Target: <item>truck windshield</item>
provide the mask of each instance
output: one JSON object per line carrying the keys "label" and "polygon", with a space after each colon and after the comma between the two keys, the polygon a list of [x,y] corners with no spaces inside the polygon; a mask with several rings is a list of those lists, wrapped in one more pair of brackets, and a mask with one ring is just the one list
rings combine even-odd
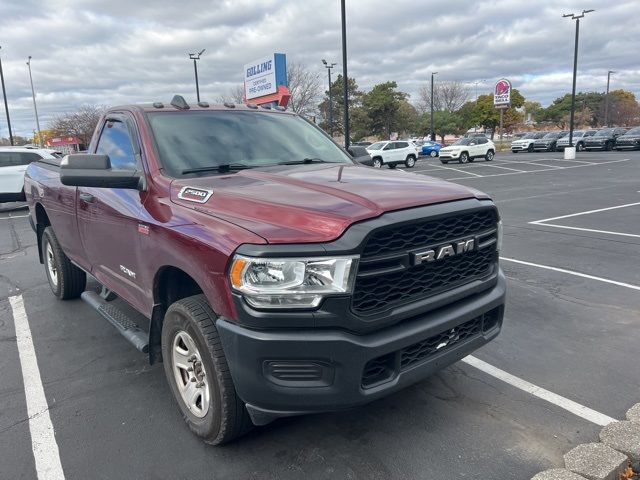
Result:
{"label": "truck windshield", "polygon": [[308,159],[330,163],[354,163],[347,155],[318,129],[299,116],[257,111],[192,111],[188,112],[155,112],[147,114],[162,165],[168,175],[178,177],[188,170],[191,174],[208,175],[230,172],[227,168],[216,170],[218,166],[241,165],[251,168],[296,163],[309,163]]}

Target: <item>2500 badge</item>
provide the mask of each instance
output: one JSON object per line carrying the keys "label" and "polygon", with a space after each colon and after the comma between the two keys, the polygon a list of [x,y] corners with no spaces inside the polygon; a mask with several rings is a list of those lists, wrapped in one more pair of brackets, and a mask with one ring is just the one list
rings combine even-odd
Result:
{"label": "2500 badge", "polygon": [[198,203],[206,203],[214,192],[211,190],[192,187],[183,187],[178,194],[178,198],[180,199]]}

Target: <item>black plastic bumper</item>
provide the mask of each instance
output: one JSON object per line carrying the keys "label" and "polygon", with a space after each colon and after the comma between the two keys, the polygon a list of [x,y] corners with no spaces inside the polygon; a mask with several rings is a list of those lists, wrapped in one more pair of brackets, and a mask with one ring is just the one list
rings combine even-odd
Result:
{"label": "black plastic bumper", "polygon": [[[450,364],[459,360],[497,336],[502,326],[506,288],[505,276],[500,272],[497,284],[488,290],[396,325],[363,335],[358,335],[339,330],[314,329],[302,330],[254,330],[245,328],[223,318],[216,322],[238,395],[246,404],[255,424],[265,424],[279,417],[343,409],[373,401],[421,380]],[[491,326],[450,345],[439,346],[436,352],[407,368],[401,367],[399,361],[390,363],[392,371],[386,379],[367,388],[363,387],[363,374],[370,361],[383,357],[400,359],[400,352],[421,342],[453,329],[482,316],[491,311],[495,320]],[[275,378],[272,369],[284,365],[289,369],[286,378]],[[317,378],[312,379],[308,376],[310,365],[317,370]]]}

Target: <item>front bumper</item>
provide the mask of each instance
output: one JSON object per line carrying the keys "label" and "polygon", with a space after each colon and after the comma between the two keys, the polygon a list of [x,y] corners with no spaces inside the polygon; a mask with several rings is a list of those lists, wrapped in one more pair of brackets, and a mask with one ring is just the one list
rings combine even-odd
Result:
{"label": "front bumper", "polygon": [[530,144],[511,144],[511,148],[512,152],[522,151],[526,151],[529,147]]}
{"label": "front bumper", "polygon": [[460,157],[461,151],[455,151],[457,152],[450,151],[446,151],[440,150],[439,155],[440,158],[445,159],[457,159]]}
{"label": "front bumper", "polygon": [[536,151],[550,151],[553,147],[553,145],[551,144],[534,144],[533,149]]}
{"label": "front bumper", "polygon": [[[336,329],[294,329],[258,330],[246,328],[221,317],[216,323],[238,395],[244,401],[255,425],[265,424],[279,417],[343,409],[363,404],[390,394],[421,380],[466,356],[498,335],[502,326],[506,289],[506,281],[503,273],[499,272],[497,283],[489,289],[443,307],[383,329],[360,335]],[[424,353],[424,346],[434,338],[439,345],[425,357],[415,357],[416,350]],[[377,382],[363,382],[372,368],[379,368],[383,375]],[[481,326],[462,335],[461,330],[479,320]],[[411,352],[413,362],[405,362],[406,352]]]}
{"label": "front bumper", "polygon": [[606,149],[606,143],[595,143],[597,144],[591,143],[585,143],[585,149],[589,150],[593,150],[597,149],[604,150]]}

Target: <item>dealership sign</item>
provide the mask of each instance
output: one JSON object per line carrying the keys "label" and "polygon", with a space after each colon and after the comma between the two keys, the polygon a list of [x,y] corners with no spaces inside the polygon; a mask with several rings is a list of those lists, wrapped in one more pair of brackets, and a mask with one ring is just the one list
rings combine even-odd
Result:
{"label": "dealership sign", "polygon": [[286,63],[286,58],[285,54],[276,53],[256,60],[244,66],[244,82],[245,100],[249,100],[274,94],[277,94],[279,86],[287,86]]}
{"label": "dealership sign", "polygon": [[512,86],[510,81],[504,78],[497,81],[494,88],[494,107],[499,108],[508,108],[510,104],[511,92]]}

